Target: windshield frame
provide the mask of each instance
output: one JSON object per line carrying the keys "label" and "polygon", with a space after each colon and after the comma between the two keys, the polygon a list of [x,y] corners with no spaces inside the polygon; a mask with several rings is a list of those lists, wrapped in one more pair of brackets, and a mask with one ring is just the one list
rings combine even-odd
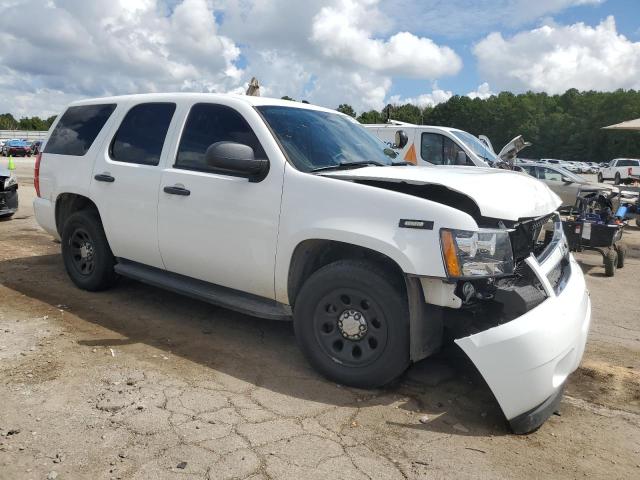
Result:
{"label": "windshield frame", "polygon": [[[500,161],[496,153],[494,152],[477,137],[470,133],[462,130],[455,129],[450,131],[452,135],[479,159],[492,165]],[[490,155],[487,157],[481,155],[474,146],[474,145],[469,142],[470,140],[481,147],[483,151],[485,151]]]}
{"label": "windshield frame", "polygon": [[[315,175],[334,168],[337,170],[343,168],[355,168],[367,166],[392,166],[397,155],[395,151],[393,156],[386,152],[389,150],[388,145],[366,129],[363,125],[353,118],[342,113],[329,110],[307,108],[295,106],[272,104],[267,105],[257,105],[253,107],[265,124],[270,132],[288,163],[298,171]],[[339,118],[344,121],[344,126],[353,126],[361,134],[370,141],[370,145],[379,149],[379,153],[378,157],[369,159],[364,156],[352,160],[347,162],[337,162],[332,165],[326,164],[321,165],[319,164],[310,169],[301,168],[291,156],[289,149],[284,145],[274,127],[269,120],[265,111],[270,109],[277,109],[306,112],[308,114],[315,114],[321,117],[324,115]],[[343,130],[338,138],[343,138],[346,130]]]}

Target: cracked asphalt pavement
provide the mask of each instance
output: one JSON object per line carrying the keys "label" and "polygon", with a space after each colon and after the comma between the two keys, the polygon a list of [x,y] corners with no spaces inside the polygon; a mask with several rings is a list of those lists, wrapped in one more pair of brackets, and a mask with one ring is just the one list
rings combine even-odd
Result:
{"label": "cracked asphalt pavement", "polygon": [[630,249],[627,265],[613,278],[605,278],[598,254],[577,254],[586,274],[593,301],[593,325],[582,367],[571,376],[559,415],[554,415],[538,431],[526,436],[512,436],[490,391],[471,364],[454,348],[414,365],[397,384],[379,390],[360,390],[329,383],[308,366],[296,346],[291,325],[252,318],[125,279],[109,292],[93,293],[77,290],[66,276],[57,244],[36,225],[32,210],[31,159],[18,160],[21,208],[13,220],[0,222],[0,479],[328,479],[403,479],[640,478],[640,307],[637,294],[640,265],[640,229],[629,227],[626,236]]}

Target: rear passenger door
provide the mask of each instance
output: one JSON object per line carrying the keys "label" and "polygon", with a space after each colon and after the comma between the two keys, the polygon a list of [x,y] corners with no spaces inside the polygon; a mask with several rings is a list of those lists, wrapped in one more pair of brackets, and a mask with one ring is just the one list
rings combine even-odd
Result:
{"label": "rear passenger door", "polygon": [[100,211],[104,228],[111,248],[115,256],[160,268],[164,267],[158,245],[157,212],[158,194],[162,170],[159,165],[164,151],[165,140],[169,131],[176,107],[175,103],[152,103],[125,104],[123,110],[118,119],[119,126],[100,153],[95,163],[91,188],[91,194]]}
{"label": "rear passenger door", "polygon": [[160,248],[167,270],[201,280],[268,298],[274,298],[274,279],[275,257],[283,180],[283,170],[271,166],[266,178],[256,182],[221,171],[217,171],[205,162],[205,150],[215,142],[232,141],[253,147],[255,158],[268,158],[248,120],[258,123],[257,116],[249,118],[230,106],[211,103],[197,103],[190,107],[171,167],[166,168],[162,176],[158,213]]}

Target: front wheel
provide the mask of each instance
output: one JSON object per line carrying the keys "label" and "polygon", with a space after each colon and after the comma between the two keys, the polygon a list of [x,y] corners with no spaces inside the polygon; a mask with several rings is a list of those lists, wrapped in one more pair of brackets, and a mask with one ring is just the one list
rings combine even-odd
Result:
{"label": "front wheel", "polygon": [[603,173],[598,173],[597,177],[598,183],[602,183],[604,182],[604,178],[602,174]]}
{"label": "front wheel", "polygon": [[621,178],[620,173],[616,173],[615,175],[614,182],[615,185],[620,185],[621,183]]}
{"label": "front wheel", "polygon": [[306,281],[296,299],[294,310],[294,328],[297,340],[308,361],[326,377],[339,383],[362,388],[378,387],[387,384],[401,375],[409,365],[409,316],[406,298],[401,287],[389,281],[389,275],[369,262],[345,260],[329,264],[316,272]]}
{"label": "front wheel", "polygon": [[115,260],[110,248],[98,214],[87,210],[75,212],[65,221],[61,238],[62,254],[65,267],[70,278],[79,288],[90,291],[99,291],[111,287],[116,281],[118,277],[114,270]]}

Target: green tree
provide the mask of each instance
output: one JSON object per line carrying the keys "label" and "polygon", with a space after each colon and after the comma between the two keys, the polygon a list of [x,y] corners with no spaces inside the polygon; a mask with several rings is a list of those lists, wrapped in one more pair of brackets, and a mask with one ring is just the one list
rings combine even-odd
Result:
{"label": "green tree", "polygon": [[354,118],[356,118],[356,112],[352,107],[351,105],[347,104],[341,104],[337,107],[337,111],[350,116]]}

